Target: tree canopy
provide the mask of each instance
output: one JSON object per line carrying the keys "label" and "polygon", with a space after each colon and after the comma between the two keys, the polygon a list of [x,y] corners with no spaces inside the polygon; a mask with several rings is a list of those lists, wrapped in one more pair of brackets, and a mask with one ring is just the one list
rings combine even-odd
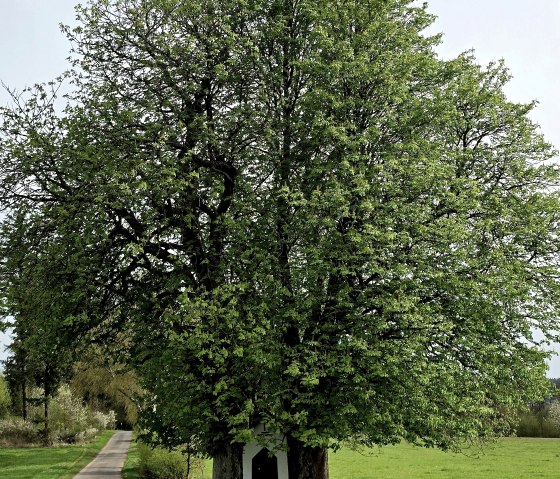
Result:
{"label": "tree canopy", "polygon": [[141,419],[152,441],[170,445],[186,443],[214,457],[215,477],[241,478],[241,446],[252,437],[254,425],[262,422],[287,437],[291,479],[326,476],[326,449],[351,438],[365,445],[392,443],[402,439],[446,449],[509,431],[513,410],[545,391],[545,357],[533,331],[541,330],[549,340],[558,325],[558,167],[550,161],[555,153],[528,116],[533,106],[509,102],[502,91],[510,76],[502,62],[480,67],[470,53],[444,62],[433,51],[439,39],[422,33],[433,20],[425,9],[408,0],[248,0],[244,1],[94,0],[77,9],[80,26],[67,32],[72,42],[73,68],[67,75],[74,88],[61,112],[48,86],[38,86],[15,98],[14,107],[1,109],[0,170],[4,209],[1,279],[6,312],[25,324],[46,325],[62,345],[85,339],[121,341],[122,353],[134,366],[150,402]]}

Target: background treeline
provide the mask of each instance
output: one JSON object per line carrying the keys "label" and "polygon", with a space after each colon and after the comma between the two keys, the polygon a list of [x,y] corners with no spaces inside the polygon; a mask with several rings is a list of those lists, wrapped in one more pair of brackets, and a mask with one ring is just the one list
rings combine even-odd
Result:
{"label": "background treeline", "polygon": [[134,374],[122,366],[110,363],[99,349],[91,348],[83,352],[79,361],[68,362],[57,370],[49,367],[48,363],[33,362],[33,354],[22,349],[17,340],[11,347],[11,355],[3,364],[4,373],[0,378],[0,446],[20,447],[39,444],[51,444],[84,442],[96,436],[103,429],[130,428],[134,425],[137,415],[137,403],[135,398],[140,392]]}
{"label": "background treeline", "polygon": [[560,378],[550,379],[551,385],[551,392],[549,396],[540,402],[529,403],[527,411],[520,414],[519,423],[516,434],[520,437],[537,437],[556,438],[560,437]]}
{"label": "background treeline", "polygon": [[[76,351],[72,356],[80,360],[58,362],[57,374],[52,374],[54,368],[49,368],[47,363],[34,362],[32,358],[37,358],[37,351],[24,350],[22,342],[17,340],[10,346],[11,354],[3,364],[3,371],[0,375],[0,447],[23,447],[87,442],[103,430],[115,428],[124,429],[135,428],[138,433],[137,420],[144,394],[133,371],[121,364],[114,364],[99,347],[88,346],[85,350]],[[203,477],[206,460],[194,456],[188,444],[170,451],[162,447],[153,448],[139,441],[136,467],[140,476],[147,479],[195,479]]]}

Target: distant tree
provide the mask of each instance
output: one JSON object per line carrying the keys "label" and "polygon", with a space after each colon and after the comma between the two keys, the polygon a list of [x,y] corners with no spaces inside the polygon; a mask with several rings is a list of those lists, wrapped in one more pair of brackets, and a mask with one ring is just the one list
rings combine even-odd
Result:
{"label": "distant tree", "polygon": [[557,389],[559,389],[560,387],[560,378],[551,378],[550,381],[555,387]]}
{"label": "distant tree", "polygon": [[[45,441],[50,442],[49,423],[49,407],[50,401],[55,395],[62,380],[68,377],[70,370],[71,359],[68,351],[57,348],[57,341],[43,334],[38,342],[36,336],[19,337],[9,346],[10,354],[4,363],[7,380],[13,401],[13,408],[19,413],[24,420],[28,418],[28,410],[31,405],[43,407],[43,433]],[[28,393],[31,388],[40,388],[42,395],[40,399],[36,397],[30,397]],[[38,334],[43,330],[39,329]]]}
{"label": "distant tree", "polygon": [[15,402],[19,407],[23,419],[27,419],[27,409],[30,402],[37,403],[38,398],[29,398],[27,392],[31,387],[40,387],[44,393],[41,402],[44,413],[44,439],[49,441],[49,402],[55,394],[61,381],[68,376],[71,371],[72,357],[75,341],[71,339],[61,319],[68,317],[66,312],[62,313],[60,308],[64,303],[62,299],[55,297],[60,287],[47,282],[48,271],[42,268],[49,262],[28,242],[25,258],[21,256],[22,252],[12,251],[11,259],[4,264],[4,271],[8,271],[10,288],[6,290],[4,314],[13,317],[13,332],[14,340],[8,349],[10,354],[5,363],[5,368]]}
{"label": "distant tree", "polygon": [[10,409],[12,403],[7,381],[3,375],[0,375],[0,419],[4,418],[8,413]]}
{"label": "distant tree", "polygon": [[7,358],[3,363],[5,375],[12,400],[12,406],[14,414],[20,414],[23,420],[27,420],[27,404],[28,371],[25,359],[26,355],[25,351],[21,346],[19,341],[15,340],[10,346],[11,352]]}
{"label": "distant tree", "polygon": [[[545,354],[531,334],[536,327],[550,339],[558,328],[558,168],[548,161],[555,155],[528,116],[533,106],[510,103],[502,91],[510,75],[500,62],[481,69],[469,54],[444,63],[432,51],[437,40],[421,34],[432,20],[425,10],[406,0],[358,1],[272,0],[183,2],[176,0],[98,0],[78,10],[81,26],[72,32],[76,72],[69,74],[77,89],[63,114],[58,115],[46,88],[39,87],[2,112],[0,159],[4,205],[8,208],[1,244],[3,293],[14,313],[21,313],[27,297],[48,307],[29,316],[46,320],[48,344],[72,345],[72,337],[118,342],[118,333],[125,330],[127,340],[120,346],[139,374],[148,402],[141,420],[151,440],[171,446],[186,443],[214,457],[214,479],[242,477],[241,449],[258,423],[286,435],[291,479],[327,478],[327,451],[351,437],[365,445],[394,443],[402,439],[447,450],[469,439],[485,439],[510,430],[513,419],[508,412],[546,392]],[[33,321],[33,331],[40,331],[41,321]]]}
{"label": "distant tree", "polygon": [[91,347],[82,352],[81,359],[74,364],[70,385],[73,391],[85,400],[90,407],[95,410],[107,411],[112,410],[117,413],[117,421],[121,427],[126,426],[130,427],[136,424],[139,412],[142,408],[142,403],[144,392],[140,387],[135,373],[127,366],[114,363],[112,358],[99,348]]}
{"label": "distant tree", "polygon": [[551,402],[548,408],[547,419],[553,424],[556,429],[560,432],[560,401],[557,399]]}

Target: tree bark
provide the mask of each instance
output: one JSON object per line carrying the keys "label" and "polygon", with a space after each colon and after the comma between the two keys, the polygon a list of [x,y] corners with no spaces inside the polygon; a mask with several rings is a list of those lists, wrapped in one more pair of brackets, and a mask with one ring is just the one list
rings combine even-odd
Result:
{"label": "tree bark", "polygon": [[328,449],[325,447],[312,447],[306,446],[300,441],[288,435],[288,463],[289,479],[329,479],[328,460]]}
{"label": "tree bark", "polygon": [[26,421],[28,417],[28,410],[27,389],[27,383],[25,377],[22,378],[21,386],[22,408],[22,417],[24,421]]}
{"label": "tree bark", "polygon": [[243,446],[239,444],[235,444],[233,445],[226,445],[219,449],[213,456],[213,479],[243,479],[243,461],[242,457],[243,453]]}
{"label": "tree bark", "polygon": [[44,412],[44,441],[46,446],[51,446],[50,428],[49,407],[50,390],[49,383],[49,379],[48,368],[45,368],[44,389],[44,396],[43,400]]}
{"label": "tree bark", "polygon": [[44,441],[46,445],[50,445],[50,435],[49,414],[49,408],[48,403],[49,397],[48,397],[45,392],[44,402],[43,400],[44,412]]}

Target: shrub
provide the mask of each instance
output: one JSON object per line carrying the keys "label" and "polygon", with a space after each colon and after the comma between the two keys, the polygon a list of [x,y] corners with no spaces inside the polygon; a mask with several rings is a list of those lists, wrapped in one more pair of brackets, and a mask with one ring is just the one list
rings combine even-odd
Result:
{"label": "shrub", "polygon": [[109,411],[108,413],[104,413],[99,411],[92,412],[92,415],[90,421],[92,426],[97,428],[101,430],[110,429],[115,429],[116,425],[116,413],[113,411]]}
{"label": "shrub", "polygon": [[0,447],[22,447],[37,444],[40,442],[41,438],[36,427],[32,422],[17,418],[10,418],[6,419],[0,420]]}
{"label": "shrub", "polygon": [[560,431],[558,425],[543,415],[539,414],[524,414],[520,417],[520,421],[517,430],[517,437],[532,437],[555,438],[560,437]]}
{"label": "shrub", "polygon": [[[75,396],[68,385],[64,384],[59,387],[55,397],[49,401],[49,420],[50,442],[57,442],[68,443],[85,442],[96,436],[99,431],[109,428],[114,428],[115,422],[115,414],[112,410],[108,413],[93,412],[82,402],[81,398]],[[33,403],[29,408],[29,417],[39,428],[43,428],[44,416],[44,410],[41,404],[41,391],[37,388],[32,388],[29,393]]]}
{"label": "shrub", "polygon": [[201,472],[204,464],[203,460],[192,456],[189,458],[178,450],[170,451],[161,447],[151,448],[143,443],[139,443],[138,447],[141,477],[148,479],[194,479],[201,476]]}
{"label": "shrub", "polygon": [[37,387],[30,387],[27,392],[27,411],[28,419],[35,424],[38,425],[42,423],[44,418],[43,392],[41,388]]}
{"label": "shrub", "polygon": [[88,441],[97,435],[98,431],[115,427],[116,420],[114,411],[110,411],[106,413],[98,411],[93,412],[86,406],[82,403],[81,399],[73,395],[72,391],[68,385],[62,385],[59,389],[57,396],[50,402],[50,427],[53,440],[69,443]]}
{"label": "shrub", "polygon": [[550,405],[548,409],[547,417],[550,423],[554,425],[559,431],[560,429],[560,401],[556,398]]}
{"label": "shrub", "polygon": [[78,443],[88,442],[89,441],[95,438],[99,432],[98,428],[90,427],[85,430],[78,433],[74,436],[74,441]]}
{"label": "shrub", "polygon": [[[82,403],[81,399],[74,396],[68,385],[62,385],[54,398],[49,401],[49,443],[68,443],[85,442],[94,438],[100,430],[115,427],[115,414],[112,410],[107,413],[93,412]],[[30,402],[28,409],[29,422],[18,419],[0,421],[0,445],[9,445],[16,447],[31,445],[45,441],[44,432],[44,411],[42,391],[37,387],[29,389],[28,395]]]}
{"label": "shrub", "polygon": [[50,403],[50,428],[53,440],[58,440],[64,442],[72,443],[78,441],[78,435],[91,427],[91,416],[88,408],[83,405],[81,400],[73,395],[68,385],[62,385],[59,390],[56,396]]}

